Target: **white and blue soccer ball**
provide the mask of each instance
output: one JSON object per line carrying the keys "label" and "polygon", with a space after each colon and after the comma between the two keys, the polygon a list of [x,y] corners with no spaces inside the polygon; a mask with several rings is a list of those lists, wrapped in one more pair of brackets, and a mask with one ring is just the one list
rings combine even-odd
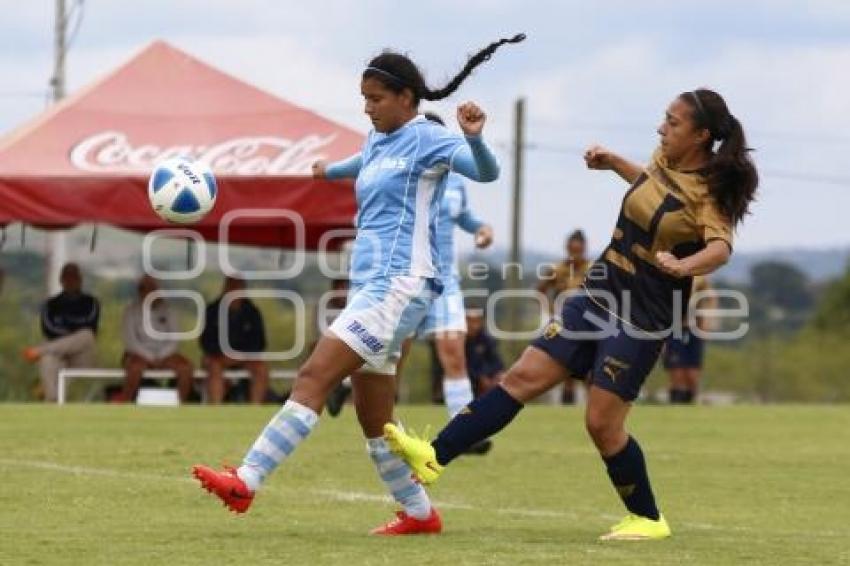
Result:
{"label": "white and blue soccer ball", "polygon": [[188,160],[184,158],[171,158],[158,163],[151,174],[148,186],[148,195],[154,212],[166,221],[179,224],[189,224],[197,222],[212,210],[217,196],[217,185],[215,177],[207,164]]}

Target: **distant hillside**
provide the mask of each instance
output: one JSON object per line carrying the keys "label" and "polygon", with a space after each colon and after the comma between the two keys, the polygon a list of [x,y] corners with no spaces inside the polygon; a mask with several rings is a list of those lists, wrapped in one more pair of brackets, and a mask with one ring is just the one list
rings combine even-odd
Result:
{"label": "distant hillside", "polygon": [[833,249],[784,249],[766,252],[744,253],[735,253],[728,265],[718,271],[718,276],[730,281],[744,283],[749,280],[749,272],[753,265],[766,261],[778,261],[794,265],[806,274],[812,282],[821,282],[839,277],[846,272],[850,263],[850,248],[835,248]]}
{"label": "distant hillside", "polygon": [[[831,249],[780,249],[761,252],[735,252],[729,263],[716,273],[718,277],[734,283],[748,283],[751,267],[765,261],[779,261],[794,265],[806,274],[812,282],[817,283],[836,278],[845,273],[850,263],[850,248],[835,248]],[[523,262],[528,272],[533,274],[534,266],[543,263],[558,261],[557,257],[535,251],[528,251],[524,253]],[[504,262],[507,256],[507,250],[497,249],[485,254],[471,254],[461,257],[462,261],[475,261]],[[596,257],[599,252],[594,251],[590,257]]]}
{"label": "distant hillside", "polygon": [[[81,226],[70,232],[67,245],[70,256],[104,277],[135,277],[141,267],[141,235],[100,225],[96,233],[94,250],[90,251],[93,233],[92,226]],[[802,270],[814,284],[836,278],[843,274],[850,264],[850,246],[819,249],[780,249],[756,252],[736,252],[728,265],[720,270],[717,276],[733,283],[748,283],[751,266],[764,261],[778,261],[790,263]],[[252,265],[274,268],[280,253],[276,250],[252,250],[248,247],[232,251],[235,262],[244,269]],[[182,265],[187,259],[186,243],[178,241],[161,241],[156,247],[156,256],[163,261],[175,261]],[[527,249],[523,257],[527,279],[534,279],[535,266],[560,260],[557,256]],[[482,261],[490,263],[501,263],[507,260],[507,251],[502,247],[480,254],[461,252],[461,261]],[[26,239],[28,251],[41,254],[44,248],[43,233],[29,228]],[[19,224],[9,229],[8,239],[0,255],[21,251],[20,245]],[[213,250],[210,249],[210,267],[217,264]],[[596,257],[600,252],[596,250],[591,253],[591,257]]]}

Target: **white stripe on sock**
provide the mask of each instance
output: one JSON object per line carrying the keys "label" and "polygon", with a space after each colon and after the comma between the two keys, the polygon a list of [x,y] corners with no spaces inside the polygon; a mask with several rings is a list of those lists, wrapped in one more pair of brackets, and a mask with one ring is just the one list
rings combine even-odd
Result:
{"label": "white stripe on sock", "polygon": [[269,474],[273,472],[295,449],[309,434],[315,426],[318,420],[318,416],[312,409],[289,399],[279,411],[269,422],[255,441],[243,460],[242,466],[237,470],[237,474],[252,491],[256,491]]}
{"label": "white stripe on sock", "polygon": [[427,519],[431,512],[431,502],[424,488],[414,480],[410,469],[404,461],[391,452],[386,442],[382,437],[367,439],[367,452],[375,465],[380,478],[397,503],[401,505],[409,516],[422,520]]}

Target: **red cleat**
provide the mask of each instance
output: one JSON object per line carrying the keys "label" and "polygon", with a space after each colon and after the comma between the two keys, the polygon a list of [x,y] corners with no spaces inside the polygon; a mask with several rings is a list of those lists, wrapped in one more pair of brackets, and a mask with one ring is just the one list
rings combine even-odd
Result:
{"label": "red cleat", "polygon": [[420,520],[410,516],[404,511],[396,511],[396,518],[384,525],[373,529],[369,534],[378,535],[386,535],[390,536],[401,535],[424,534],[439,534],[442,530],[442,524],[440,515],[433,507],[428,518]]}
{"label": "red cleat", "polygon": [[229,510],[240,514],[246,512],[252,503],[254,494],[237,475],[234,468],[227,466],[221,472],[202,465],[195,465],[192,472],[194,477],[200,481],[202,487],[219,498]]}

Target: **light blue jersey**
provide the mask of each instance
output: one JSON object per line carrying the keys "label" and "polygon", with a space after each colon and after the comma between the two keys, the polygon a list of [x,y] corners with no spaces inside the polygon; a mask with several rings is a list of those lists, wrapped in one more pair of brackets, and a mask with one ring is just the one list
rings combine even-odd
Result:
{"label": "light blue jersey", "polygon": [[357,233],[352,254],[351,279],[354,284],[377,277],[410,276],[440,279],[444,276],[441,270],[448,263],[441,260],[441,249],[438,243],[437,220],[449,171],[456,171],[476,181],[492,181],[498,177],[498,163],[480,137],[465,138],[418,115],[402,127],[388,134],[371,131],[361,153],[347,160],[327,166],[326,177],[333,178],[356,176],[356,197],[358,208],[356,220]]}
{"label": "light blue jersey", "polygon": [[469,207],[466,189],[463,179],[460,175],[453,173],[448,173],[444,195],[440,205],[437,226],[437,239],[440,261],[440,272],[446,275],[457,275],[458,270],[455,261],[455,251],[454,238],[455,226],[472,235],[485,224],[473,214]]}

